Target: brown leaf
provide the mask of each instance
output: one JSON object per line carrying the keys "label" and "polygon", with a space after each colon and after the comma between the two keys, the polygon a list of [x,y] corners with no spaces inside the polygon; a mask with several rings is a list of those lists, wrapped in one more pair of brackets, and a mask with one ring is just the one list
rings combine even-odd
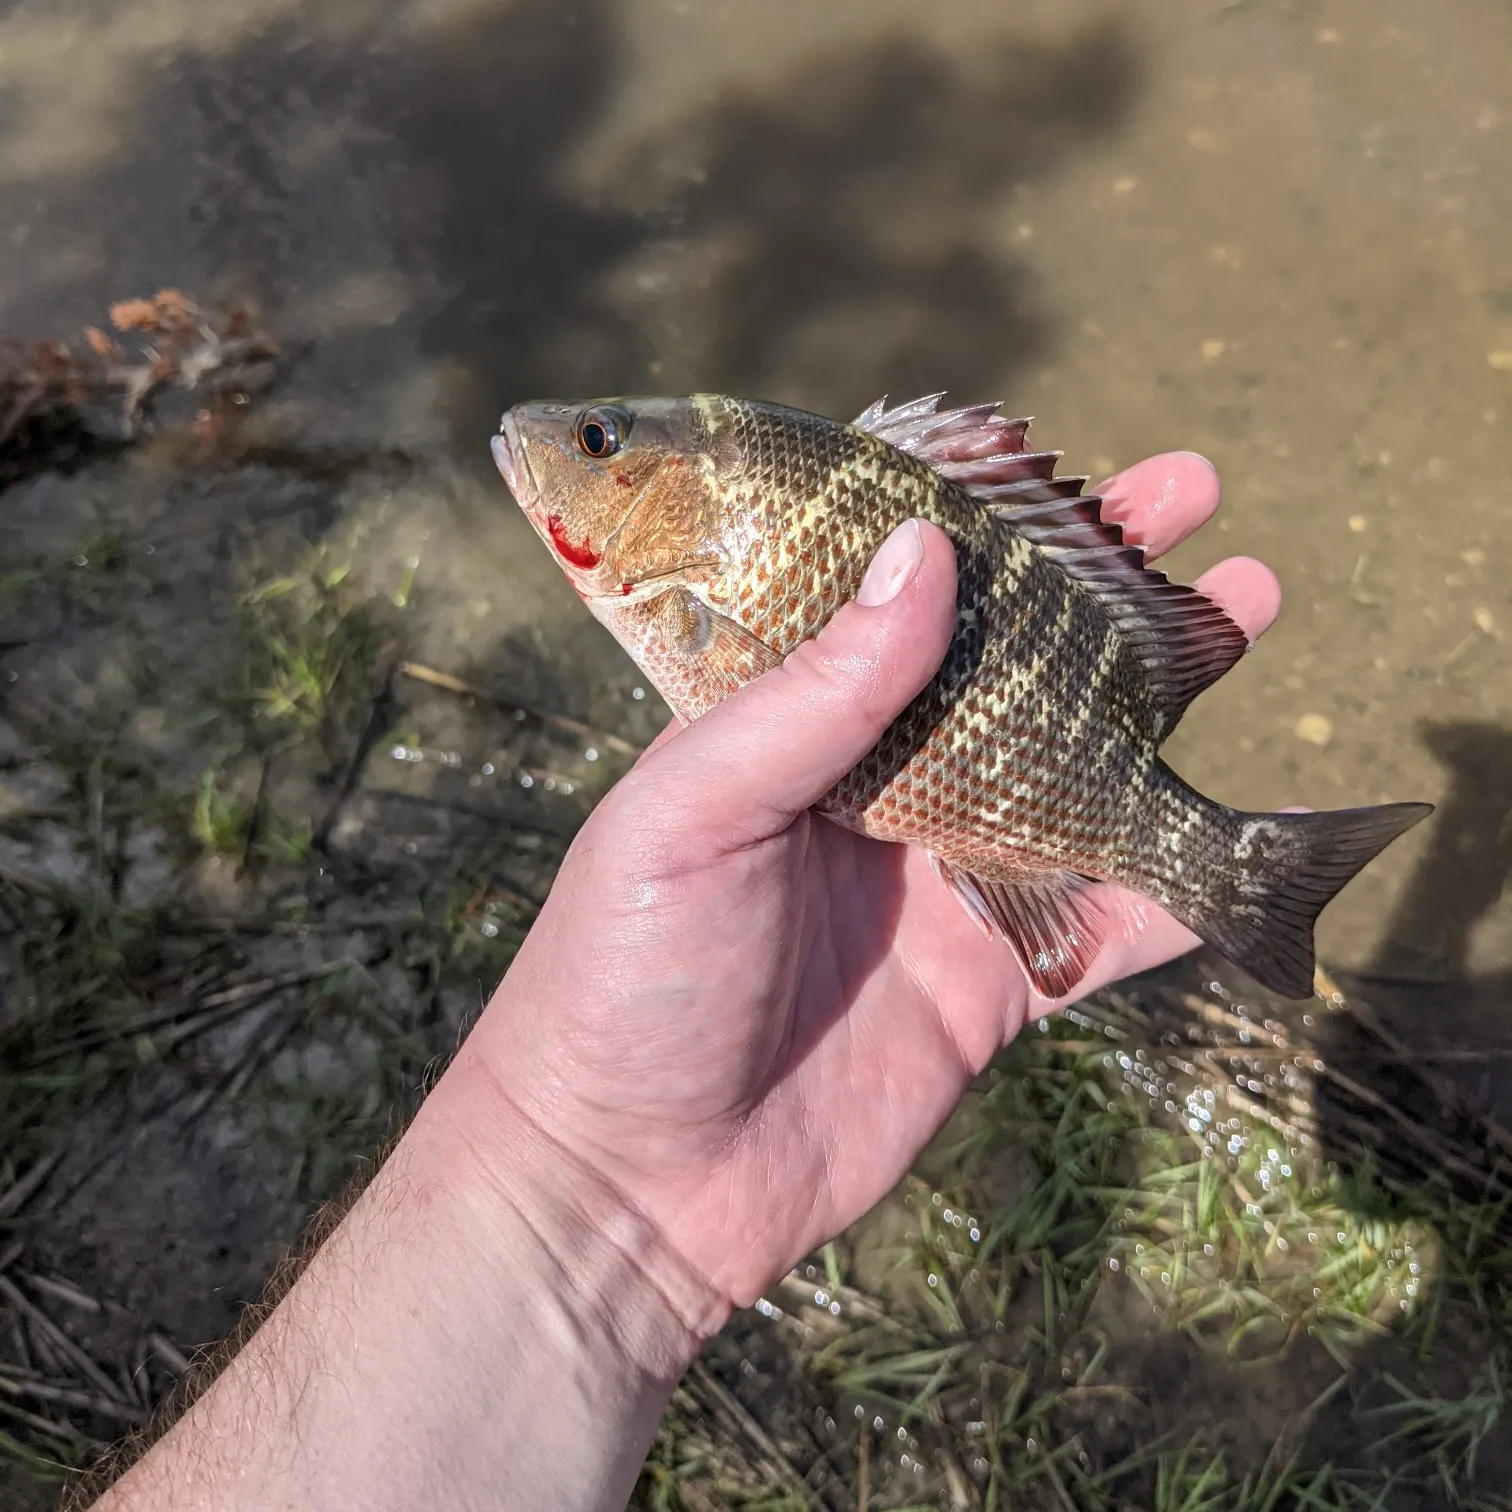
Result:
{"label": "brown leaf", "polygon": [[132,330],[154,330],[158,324],[158,312],[153,302],[145,299],[134,299],[114,303],[110,309],[110,321],[120,331]]}
{"label": "brown leaf", "polygon": [[90,326],[84,332],[86,341],[95,354],[103,360],[113,360],[121,357],[121,351],[117,344],[103,331],[96,327]]}
{"label": "brown leaf", "polygon": [[160,323],[170,329],[182,329],[195,325],[199,314],[198,309],[178,290],[166,289],[158,292],[153,300]]}

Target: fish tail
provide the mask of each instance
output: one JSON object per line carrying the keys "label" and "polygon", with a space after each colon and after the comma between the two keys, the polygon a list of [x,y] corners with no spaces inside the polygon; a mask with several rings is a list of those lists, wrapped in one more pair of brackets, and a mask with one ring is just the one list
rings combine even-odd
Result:
{"label": "fish tail", "polygon": [[1307,998],[1313,992],[1315,921],[1328,902],[1388,844],[1432,812],[1430,803],[1397,804],[1304,814],[1246,813],[1223,809],[1190,888],[1166,888],[1168,907],[1201,938],[1265,987],[1291,999]]}

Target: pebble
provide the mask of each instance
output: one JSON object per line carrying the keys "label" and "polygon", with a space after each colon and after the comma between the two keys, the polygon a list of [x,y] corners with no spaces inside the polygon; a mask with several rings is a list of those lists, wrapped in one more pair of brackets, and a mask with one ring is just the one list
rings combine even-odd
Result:
{"label": "pebble", "polygon": [[1473,613],[1473,618],[1476,625],[1482,632],[1488,635],[1494,634],[1496,629],[1494,617],[1490,609],[1484,606],[1478,606]]}
{"label": "pebble", "polygon": [[1512,349],[1491,350],[1487,355],[1487,362],[1495,370],[1512,372]]}
{"label": "pebble", "polygon": [[1363,533],[1367,528],[1368,522],[1366,517],[1361,514],[1356,514],[1349,517],[1348,522],[1349,529],[1355,533]]}
{"label": "pebble", "polygon": [[1321,747],[1328,745],[1332,739],[1333,727],[1330,719],[1320,713],[1306,713],[1298,720],[1294,732],[1298,738],[1308,743]]}
{"label": "pebble", "polygon": [[1225,340],[1215,338],[1203,341],[1201,345],[1201,355],[1205,361],[1214,361],[1223,355],[1227,348]]}

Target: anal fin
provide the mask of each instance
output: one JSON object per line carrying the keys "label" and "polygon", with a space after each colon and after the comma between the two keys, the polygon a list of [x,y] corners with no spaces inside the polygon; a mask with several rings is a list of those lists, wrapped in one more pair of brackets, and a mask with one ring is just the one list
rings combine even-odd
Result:
{"label": "anal fin", "polygon": [[1092,885],[1072,872],[1048,871],[1036,879],[1017,882],[995,882],[932,855],[935,870],[987,932],[1000,934],[1011,944],[1034,990],[1047,999],[1063,999],[1084,979],[1101,946],[1107,922],[1086,891]]}

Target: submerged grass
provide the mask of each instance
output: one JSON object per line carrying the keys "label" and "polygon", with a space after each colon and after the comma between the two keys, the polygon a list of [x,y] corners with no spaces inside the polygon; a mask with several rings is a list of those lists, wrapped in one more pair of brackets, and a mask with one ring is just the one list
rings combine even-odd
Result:
{"label": "submerged grass", "polygon": [[[875,1260],[876,1220],[814,1257],[732,1329],[745,1364],[726,1376],[736,1392],[773,1356],[795,1362],[798,1405],[775,1410],[766,1425],[799,1470],[820,1464],[812,1505],[1118,1511],[1132,1507],[1189,1512],[1278,1512],[1282,1510],[1495,1505],[1512,1468],[1501,1444],[1507,1359],[1500,1294],[1486,1279],[1507,1253],[1506,1200],[1475,1203],[1431,1182],[1411,1190],[1376,1187],[1368,1157],[1350,1168],[1296,1127],[1289,1142],[1245,1080],[1251,1111],[1235,1114],[1222,1085],[1181,1084],[1169,1050],[1111,1036],[1108,1016],[1075,1011],[1010,1048],[912,1180],[895,1197],[894,1268],[860,1290],[849,1273]],[[720,1488],[732,1462],[752,1472],[737,1434],[712,1466],[705,1443],[676,1461],[683,1403],[674,1411],[638,1493],[640,1506],[741,1506]],[[1435,1360],[1446,1308],[1459,1320],[1453,1358],[1463,1357],[1467,1331],[1485,1343],[1486,1358],[1459,1397],[1405,1387],[1400,1376]]]}
{"label": "submerged grass", "polygon": [[[1027,1035],[999,1060],[911,1179],[878,1214],[807,1261],[725,1335],[679,1390],[637,1486],[636,1505],[660,1509],[909,1508],[1197,1512],[1493,1505],[1509,1479],[1506,1341],[1512,1330],[1512,1189],[1488,1166],[1482,1186],[1383,1166],[1378,1147],[1329,1147],[1316,1112],[1324,1062],[1298,1030],[1181,984],[1150,987],[1167,1019],[1108,993]],[[31,863],[0,862],[6,1010],[0,1021],[0,1246],[27,1233],[25,1204],[4,1205],[86,1112],[126,1086],[151,1085],[186,1130],[220,1119],[261,1150],[285,1197],[291,1228],[392,1132],[523,938],[567,835],[494,824],[444,829],[440,862],[337,853],[329,819],[354,784],[368,737],[386,735],[380,692],[397,594],[362,594],[344,562],[316,551],[244,588],[226,613],[237,640],[224,675],[188,718],[193,761],[158,768],[136,751],[133,705],[157,693],[151,656],[124,656],[128,695],[0,769],[28,774],[30,797],[0,814],[0,835],[28,839]],[[16,570],[18,592],[55,592],[86,616],[117,612],[142,560],[102,522],[63,568]],[[67,1475],[109,1425],[0,1395],[0,1452],[38,1477]],[[583,726],[535,717],[499,737],[513,770],[549,772],[580,761]],[[410,717],[388,738],[425,747]],[[164,884],[160,861],[205,885]],[[471,698],[470,685],[432,676],[430,686]],[[1222,1043],[1187,1033],[1217,1023]]]}

